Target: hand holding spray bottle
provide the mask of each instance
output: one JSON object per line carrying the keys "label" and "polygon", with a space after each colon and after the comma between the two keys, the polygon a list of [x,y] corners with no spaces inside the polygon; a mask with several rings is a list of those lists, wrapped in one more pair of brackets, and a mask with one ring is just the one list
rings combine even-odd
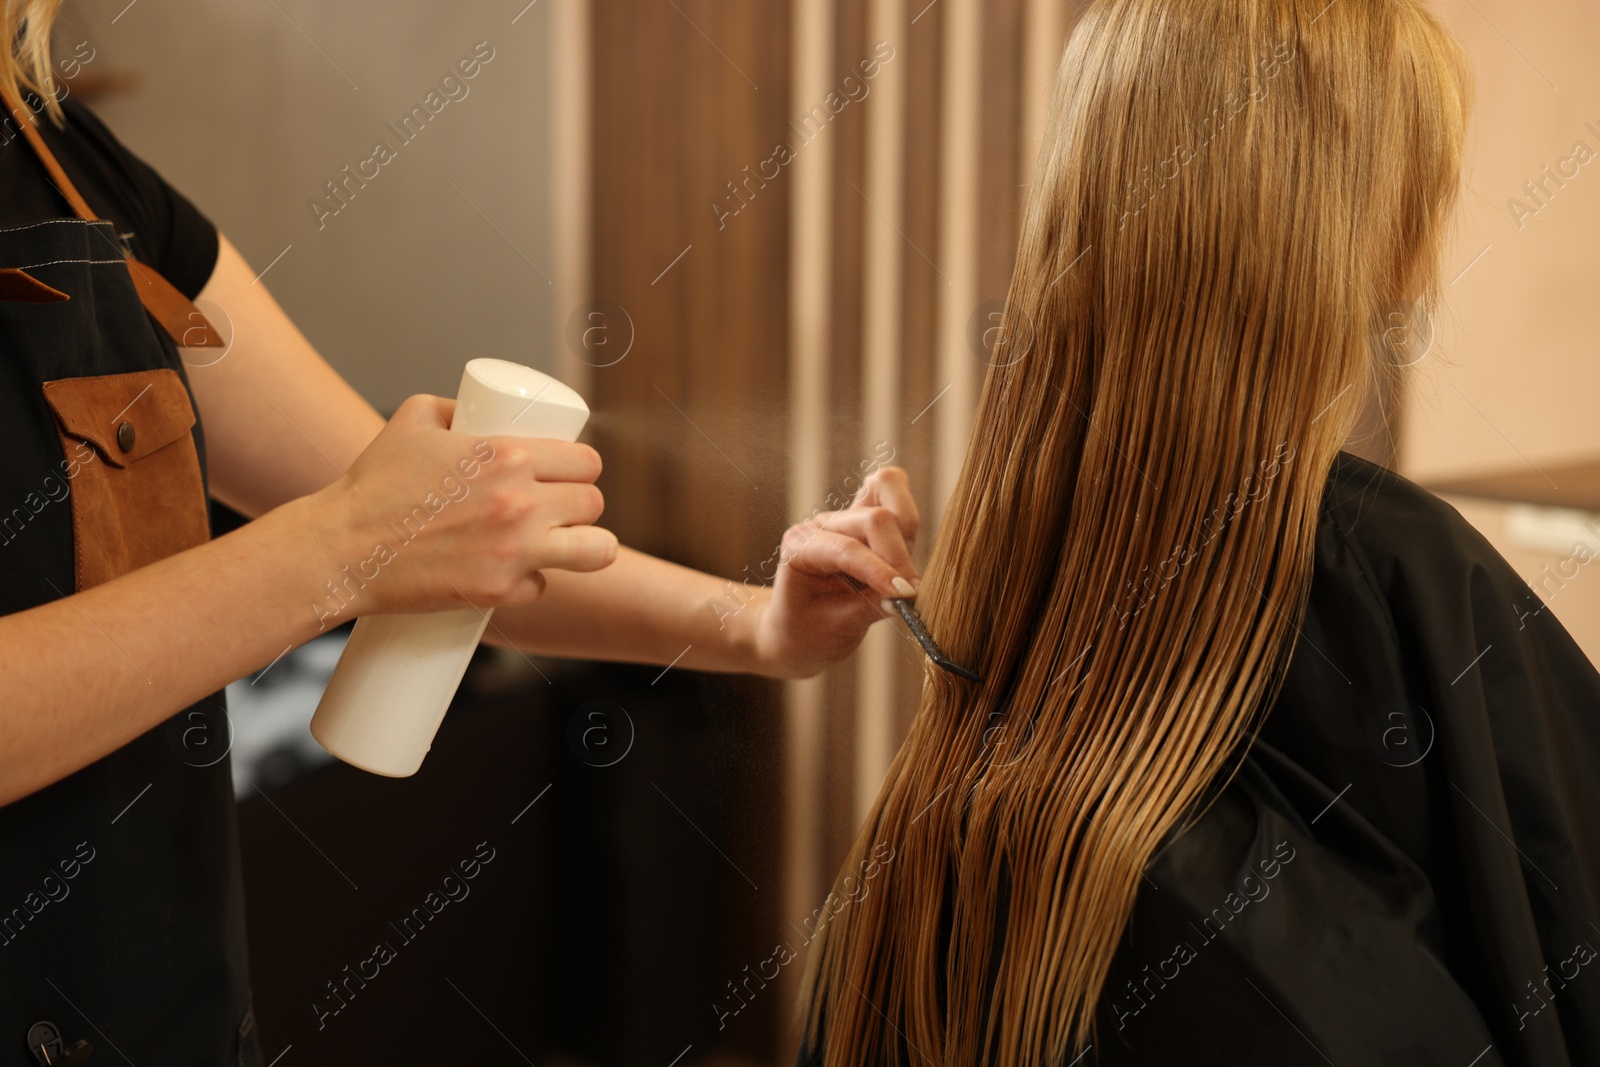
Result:
{"label": "hand holding spray bottle", "polygon": [[[371,615],[359,619],[310,725],[313,736],[329,753],[361,769],[392,777],[410,776],[419,769],[492,614],[470,608],[414,615]],[[464,368],[451,429],[476,436],[518,436],[575,442],[589,417],[589,408],[575,391],[544,373],[503,360],[482,358],[470,361]]]}

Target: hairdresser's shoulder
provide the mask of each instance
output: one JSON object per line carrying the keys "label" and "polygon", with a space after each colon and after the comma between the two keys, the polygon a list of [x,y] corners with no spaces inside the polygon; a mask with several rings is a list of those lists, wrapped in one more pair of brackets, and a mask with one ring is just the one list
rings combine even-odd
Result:
{"label": "hairdresser's shoulder", "polygon": [[1330,471],[1323,498],[1322,521],[1347,541],[1356,543],[1375,565],[1388,561],[1428,562],[1431,570],[1467,569],[1499,555],[1454,506],[1394,471],[1347,452],[1339,452]]}

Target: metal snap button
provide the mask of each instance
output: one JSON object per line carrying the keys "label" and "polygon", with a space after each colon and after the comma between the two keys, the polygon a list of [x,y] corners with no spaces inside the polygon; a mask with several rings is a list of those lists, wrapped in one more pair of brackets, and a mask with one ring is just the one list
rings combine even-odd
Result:
{"label": "metal snap button", "polygon": [[132,423],[124,420],[117,429],[117,443],[123,453],[131,452],[136,442],[136,431]]}

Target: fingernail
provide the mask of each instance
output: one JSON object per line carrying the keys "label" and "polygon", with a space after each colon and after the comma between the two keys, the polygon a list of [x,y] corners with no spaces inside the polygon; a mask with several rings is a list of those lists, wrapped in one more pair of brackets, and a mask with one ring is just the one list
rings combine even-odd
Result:
{"label": "fingernail", "polygon": [[891,584],[898,594],[904,597],[910,597],[916,594],[916,587],[908,580],[900,576],[895,576],[892,581]]}
{"label": "fingernail", "polygon": [[885,598],[880,601],[880,608],[887,614],[893,615],[897,613],[897,608],[892,600]]}

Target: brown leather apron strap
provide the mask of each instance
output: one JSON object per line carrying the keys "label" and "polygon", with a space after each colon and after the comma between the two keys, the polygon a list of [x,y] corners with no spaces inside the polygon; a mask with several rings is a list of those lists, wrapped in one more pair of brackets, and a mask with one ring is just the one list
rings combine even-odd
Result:
{"label": "brown leather apron strap", "polygon": [[[154,269],[124,251],[127,266],[142,305],[150,315],[178,345],[186,347],[226,347],[226,343],[198,308]],[[83,198],[36,128],[28,111],[1,82],[0,99],[17,122],[33,150],[50,175],[52,182],[81,220],[98,222],[98,217]]]}

